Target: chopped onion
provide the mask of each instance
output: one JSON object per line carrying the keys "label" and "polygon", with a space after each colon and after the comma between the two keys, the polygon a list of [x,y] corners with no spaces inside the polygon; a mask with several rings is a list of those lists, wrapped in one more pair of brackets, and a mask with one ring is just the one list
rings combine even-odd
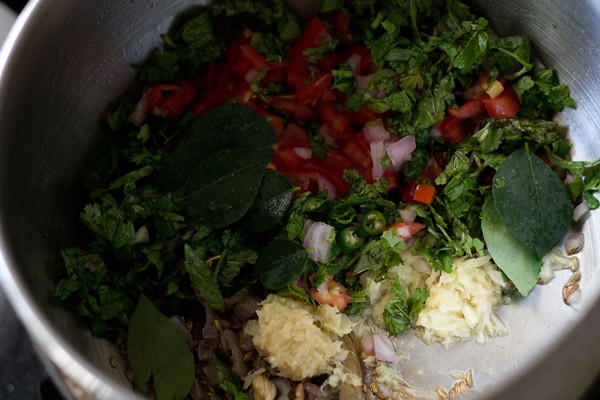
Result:
{"label": "chopped onion", "polygon": [[398,357],[391,340],[387,335],[374,333],[372,336],[373,340],[373,346],[375,358],[378,360],[383,361],[395,363],[398,361]]}
{"label": "chopped onion", "polygon": [[411,160],[412,157],[411,154],[416,148],[416,144],[415,137],[412,135],[406,136],[395,142],[386,144],[386,150],[395,169],[399,169],[404,162]]}
{"label": "chopped onion", "polygon": [[318,134],[323,138],[326,144],[333,147],[337,147],[337,145],[336,140],[332,137],[326,124],[322,124],[318,130]]}
{"label": "chopped onion", "polygon": [[407,225],[402,227],[397,228],[397,230],[396,234],[400,237],[404,239],[407,239],[411,237],[412,236],[411,232],[411,228]]}
{"label": "chopped onion", "polygon": [[128,120],[137,127],[141,127],[145,121],[147,116],[148,94],[147,90],[141,97],[134,109],[132,113],[129,115]]}
{"label": "chopped onion", "polygon": [[385,145],[383,141],[378,141],[370,143],[370,149],[371,157],[373,162],[372,173],[372,179],[375,180],[382,178],[384,170],[381,164],[381,161],[386,152]]}
{"label": "chopped onion", "polygon": [[359,74],[360,68],[360,64],[362,57],[358,54],[352,54],[344,63],[350,66],[352,70],[354,75],[356,76]]}
{"label": "chopped onion", "polygon": [[416,217],[416,212],[414,208],[413,207],[409,207],[404,209],[399,210],[400,215],[403,221],[403,222],[410,223],[414,221]]}
{"label": "chopped onion", "polygon": [[136,232],[134,237],[130,242],[131,245],[141,243],[147,243],[150,241],[149,232],[145,224],[143,226],[139,228]]}
{"label": "chopped onion", "polygon": [[335,186],[326,178],[323,176],[319,174],[317,177],[317,184],[319,191],[320,191],[324,189],[326,190],[328,199],[336,199],[337,197],[337,190]]}
{"label": "chopped onion", "polygon": [[363,131],[365,135],[366,140],[370,143],[378,141],[385,141],[390,138],[390,134],[385,128],[381,120],[380,119],[364,125]]}
{"label": "chopped onion", "polygon": [[256,69],[252,68],[245,74],[244,78],[246,82],[251,83],[256,77],[258,73],[258,72]]}
{"label": "chopped onion", "polygon": [[311,158],[312,156],[312,149],[308,148],[300,147],[294,147],[293,150],[298,156],[306,160]]}
{"label": "chopped onion", "polygon": [[303,246],[308,252],[310,258],[321,263],[326,263],[328,260],[331,247],[331,243],[334,232],[334,228],[331,226],[323,222],[315,222],[307,219],[304,229],[305,229],[305,233],[302,239]]}
{"label": "chopped onion", "polygon": [[[356,84],[356,91],[359,92],[364,92],[368,88],[369,84],[374,76],[376,74],[368,74],[370,75],[355,76]],[[378,96],[373,96],[376,97]]]}
{"label": "chopped onion", "polygon": [[363,335],[363,336],[361,340],[361,344],[362,350],[365,354],[369,355],[373,355],[374,353],[373,333],[369,332],[368,332]]}

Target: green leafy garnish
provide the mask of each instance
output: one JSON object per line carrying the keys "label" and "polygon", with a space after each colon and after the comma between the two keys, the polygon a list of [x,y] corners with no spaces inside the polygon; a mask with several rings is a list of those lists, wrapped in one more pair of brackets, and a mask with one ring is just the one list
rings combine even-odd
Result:
{"label": "green leafy garnish", "polygon": [[127,349],[137,388],[148,395],[152,386],[158,400],[169,399],[185,399],[193,383],[195,375],[194,360],[189,346],[185,341],[181,332],[170,320],[159,312],[145,296],[141,296],[137,306],[132,316],[127,341]]}
{"label": "green leafy garnish", "polygon": [[560,242],[570,227],[572,220],[572,209],[570,200],[565,186],[555,173],[540,159],[525,148],[521,148],[510,154],[494,175],[493,190],[494,206],[500,219],[512,236],[531,247],[540,258]]}

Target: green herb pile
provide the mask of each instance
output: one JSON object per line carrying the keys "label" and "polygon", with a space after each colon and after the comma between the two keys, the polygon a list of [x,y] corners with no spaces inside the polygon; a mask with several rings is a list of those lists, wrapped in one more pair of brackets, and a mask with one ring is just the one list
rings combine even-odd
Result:
{"label": "green herb pile", "polygon": [[[412,209],[426,228],[414,237],[410,249],[426,256],[435,268],[450,272],[455,257],[483,255],[485,250],[522,295],[527,295],[537,282],[542,257],[561,241],[572,223],[572,204],[585,201],[592,210],[600,205],[593,194],[600,186],[599,164],[570,161],[570,145],[551,118],[556,112],[576,104],[553,70],[533,71],[532,44],[525,36],[496,37],[486,19],[474,15],[466,5],[458,1],[424,0],[324,0],[321,10],[323,19],[342,8],[352,14],[351,29],[354,42],[365,42],[378,69],[368,91],[358,91],[350,67],[336,66],[332,88],[346,94],[348,112],[366,106],[386,115],[386,125],[394,135],[414,135],[418,146],[398,177],[400,186],[419,176],[432,156],[443,157],[445,166],[435,181],[438,192],[433,205],[403,204],[383,179],[369,185],[354,169],[343,174],[351,189],[346,197],[333,200],[322,194],[299,193],[284,175],[268,168],[278,138],[266,119],[248,107],[231,103],[217,107],[198,118],[189,111],[175,121],[151,115],[140,128],[127,121],[140,97],[138,93],[121,97],[106,120],[107,144],[90,158],[82,177],[90,198],[79,217],[91,236],[89,241],[62,251],[66,273],[56,289],[56,296],[90,322],[92,333],[127,345],[137,388],[147,393],[152,387],[158,398],[185,398],[194,378],[194,358],[177,331],[163,315],[201,315],[201,303],[221,312],[227,312],[225,299],[251,290],[263,296],[272,291],[293,295],[312,303],[311,289],[324,282],[328,274],[344,285],[353,298],[345,312],[359,313],[366,297],[357,276],[369,270],[385,278],[386,268],[401,262],[400,252],[409,248],[406,241],[389,231],[367,234],[361,226],[365,215],[373,211],[381,212],[387,226],[401,220],[399,210]],[[259,1],[227,0],[199,13],[164,36],[164,48],[155,52],[139,71],[139,89],[156,82],[176,82],[196,76],[206,64],[222,62],[231,43],[247,26],[254,31],[253,44],[269,62],[285,61],[289,48],[301,34],[304,25],[279,0]],[[517,118],[480,120],[473,134],[457,144],[449,144],[429,132],[445,117],[448,107],[457,107],[456,94],[474,85],[482,69],[488,71],[491,81],[498,77],[510,80],[522,104]],[[397,281],[393,284],[394,298],[384,313],[390,334],[404,333],[428,296],[425,288],[406,294]],[[326,263],[313,261],[300,242],[307,219],[328,223],[338,234]],[[245,396],[230,378],[221,379],[221,389],[237,399]],[[336,52],[337,41],[327,41],[312,56]],[[259,97],[283,90],[275,85],[253,87]],[[339,238],[343,231],[355,235],[359,245],[348,249],[349,237]],[[313,150],[328,146],[315,133]],[[568,184],[563,183],[564,174],[572,175]]]}

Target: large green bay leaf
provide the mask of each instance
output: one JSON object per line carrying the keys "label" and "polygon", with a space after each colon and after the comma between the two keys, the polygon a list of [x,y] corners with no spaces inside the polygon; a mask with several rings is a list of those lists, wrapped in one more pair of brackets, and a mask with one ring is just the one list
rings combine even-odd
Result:
{"label": "large green bay leaf", "polygon": [[487,248],[495,263],[502,271],[513,283],[521,295],[526,296],[537,283],[541,266],[540,259],[532,249],[515,238],[511,235],[498,216],[492,200],[485,202],[482,213],[481,226],[484,238],[486,242]]}
{"label": "large green bay leaf", "polygon": [[149,383],[151,376],[157,400],[177,400],[184,399],[191,389],[195,375],[194,359],[192,353],[181,332],[167,317],[160,313],[146,297],[142,295],[132,316],[130,324],[127,342],[128,354],[134,376],[135,386],[143,392],[147,394],[150,388]]}
{"label": "large green bay leaf", "polygon": [[540,258],[560,242],[567,232],[572,222],[572,206],[565,186],[556,173],[552,170],[540,159],[525,148],[521,148],[510,154],[498,169],[494,177],[492,190],[494,205],[500,219],[511,235],[526,245],[531,247]]}
{"label": "large green bay leaf", "polygon": [[265,148],[250,150],[243,148],[237,148],[221,150],[204,159],[191,173],[181,190],[181,195],[184,199],[186,212],[198,222],[211,228],[219,228],[227,226],[240,219],[252,205],[260,187],[266,169],[266,165],[271,158],[273,150],[270,146]]}
{"label": "large green bay leaf", "polygon": [[264,287],[271,290],[281,290],[291,283],[305,271],[308,260],[308,253],[301,245],[293,241],[281,238],[276,238],[267,244],[259,253],[254,268],[254,272]]}
{"label": "large green bay leaf", "polygon": [[238,148],[245,148],[249,150],[267,147],[271,146],[277,142],[277,137],[275,131],[264,117],[247,106],[233,103],[229,103],[212,109],[194,122],[186,135],[176,149],[169,157],[164,168],[159,177],[159,184],[171,190],[177,190],[186,182],[194,169],[205,159],[215,153],[225,149]]}

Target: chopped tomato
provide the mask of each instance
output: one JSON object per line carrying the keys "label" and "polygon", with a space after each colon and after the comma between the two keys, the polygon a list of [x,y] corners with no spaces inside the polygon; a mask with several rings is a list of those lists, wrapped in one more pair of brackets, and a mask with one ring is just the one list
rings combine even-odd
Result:
{"label": "chopped tomato", "polygon": [[181,115],[185,109],[198,95],[198,89],[191,81],[187,81],[182,84],[180,88],[170,93],[164,101],[161,106],[168,117],[177,117]]}
{"label": "chopped tomato", "polygon": [[329,32],[318,18],[313,18],[309,23],[301,37],[291,49],[289,53],[292,59],[301,59],[305,58],[304,51],[310,48],[314,48],[319,46],[323,37],[329,36]]}
{"label": "chopped tomato", "polygon": [[363,125],[369,122],[375,121],[379,118],[378,114],[366,105],[364,105],[357,111],[349,113],[349,117],[351,122]]}
{"label": "chopped tomato", "polygon": [[343,197],[349,192],[349,185],[343,178],[342,173],[339,169],[331,167],[320,160],[312,159],[308,159],[302,165],[302,169],[309,173],[317,174],[317,178],[325,179],[327,183],[332,185],[336,192],[333,197]]}
{"label": "chopped tomato", "polygon": [[267,115],[265,110],[265,117],[269,123],[273,128],[278,136],[278,137],[283,133],[285,125],[285,121],[282,117],[274,115],[268,114]]}
{"label": "chopped tomato", "polygon": [[337,307],[340,311],[345,309],[352,298],[347,292],[344,286],[340,283],[334,281],[332,275],[327,274],[326,282],[313,289],[312,294],[314,300],[321,304],[325,304]]}
{"label": "chopped tomato", "polygon": [[512,87],[512,85],[507,84],[501,94],[494,98],[483,99],[483,102],[488,114],[491,118],[495,118],[499,119],[516,117],[520,109],[520,101],[517,94]]}
{"label": "chopped tomato", "polygon": [[329,88],[332,79],[332,75],[329,71],[325,73],[320,74],[310,79],[302,79],[295,85],[296,95],[299,101],[304,104],[309,104],[323,96]]}
{"label": "chopped tomato", "polygon": [[471,118],[484,113],[486,109],[483,102],[483,99],[472,99],[467,101],[461,105],[457,108],[448,108],[448,114],[455,118],[462,119]]}
{"label": "chopped tomato", "polygon": [[387,187],[388,191],[392,189],[394,189],[398,187],[398,174],[397,172],[393,170],[388,168],[389,169],[385,169],[383,173],[383,177],[386,178],[388,185]]}
{"label": "chopped tomato", "polygon": [[347,44],[351,43],[352,39],[350,36],[349,32],[350,18],[350,14],[344,11],[340,11],[334,15],[332,24],[333,26],[333,30],[337,36],[341,39],[342,43]]}
{"label": "chopped tomato", "polygon": [[318,116],[316,112],[311,108],[301,103],[295,98],[291,97],[275,96],[270,99],[270,105],[276,110],[280,112],[284,113],[301,120],[315,120]]}
{"label": "chopped tomato", "polygon": [[413,200],[417,202],[429,205],[433,203],[436,194],[436,190],[435,186],[426,184],[417,184],[414,191]]}
{"label": "chopped tomato", "polygon": [[465,134],[463,129],[459,118],[448,115],[444,119],[438,126],[437,128],[440,133],[445,140],[450,143],[455,143],[459,142],[464,138]]}
{"label": "chopped tomato", "polygon": [[352,159],[346,154],[340,150],[336,149],[328,150],[323,159],[324,163],[332,167],[343,171],[347,169],[361,169],[361,166]]}
{"label": "chopped tomato", "polygon": [[261,55],[259,53],[251,44],[245,44],[240,47],[240,52],[243,59],[247,60],[254,69],[259,70],[270,67],[270,63]]}
{"label": "chopped tomato", "polygon": [[405,223],[407,222],[398,222],[391,225],[384,230],[392,230],[393,233],[403,238],[404,239],[408,239],[414,236],[418,232],[427,227],[423,224],[418,222]]}
{"label": "chopped tomato", "polygon": [[353,136],[350,127],[350,120],[346,115],[337,109],[336,105],[332,102],[327,101],[319,102],[319,106],[322,120],[326,125],[330,134],[334,139],[339,140],[347,139]]}
{"label": "chopped tomato", "polygon": [[414,199],[414,195],[416,188],[417,184],[416,180],[411,180],[406,183],[406,185],[402,188],[401,193],[401,201],[405,203],[415,203]]}
{"label": "chopped tomato", "polygon": [[273,157],[273,163],[280,169],[286,170],[295,169],[299,167],[305,160],[296,153],[293,148],[289,147],[278,148]]}
{"label": "chopped tomato", "polygon": [[372,159],[370,153],[370,146],[364,135],[363,131],[360,131],[347,141],[341,146],[341,150],[351,158],[355,162],[364,168],[370,170],[372,165]]}
{"label": "chopped tomato", "polygon": [[431,157],[428,161],[426,166],[424,170],[419,174],[419,179],[429,183],[429,184],[433,185],[438,175],[442,172],[443,168],[435,157]]}
{"label": "chopped tomato", "polygon": [[310,140],[307,133],[305,129],[295,123],[291,122],[284,128],[280,136],[278,141],[281,146],[286,147],[299,147],[310,148],[311,146]]}

